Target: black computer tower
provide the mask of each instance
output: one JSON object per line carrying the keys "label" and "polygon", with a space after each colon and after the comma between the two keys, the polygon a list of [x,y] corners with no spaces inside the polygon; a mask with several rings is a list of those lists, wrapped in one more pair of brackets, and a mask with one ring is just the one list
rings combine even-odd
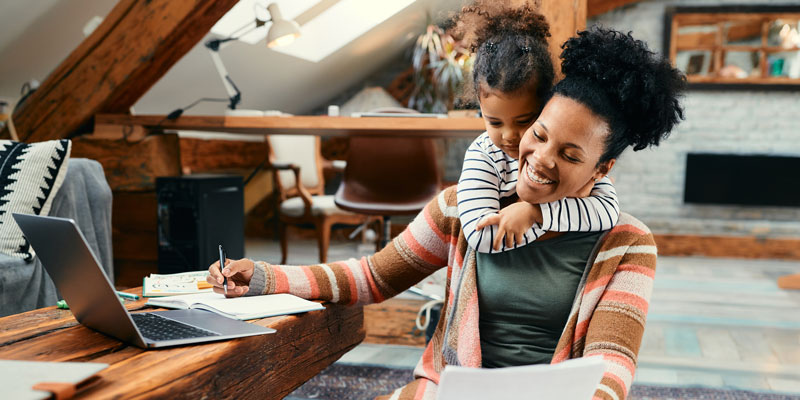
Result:
{"label": "black computer tower", "polygon": [[174,273],[207,269],[210,264],[219,259],[218,246],[223,245],[228,258],[235,259],[244,258],[244,201],[242,176],[199,174],[179,177],[160,177],[156,179],[158,210],[158,273]]}

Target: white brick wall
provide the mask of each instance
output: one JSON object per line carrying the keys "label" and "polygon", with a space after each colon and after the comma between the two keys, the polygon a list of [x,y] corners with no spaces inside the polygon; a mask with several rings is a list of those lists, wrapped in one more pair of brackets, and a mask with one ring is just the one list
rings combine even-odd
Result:
{"label": "white brick wall", "polygon": [[[800,208],[719,206],[684,204],[682,200],[686,156],[687,152],[699,152],[741,154],[766,154],[800,156],[800,92],[760,91],[705,91],[689,90],[684,99],[686,118],[665,142],[657,148],[634,152],[629,149],[621,157],[611,174],[615,180],[623,210],[643,220],[655,233],[675,233],[717,235],[755,235],[763,237],[800,237]],[[656,52],[662,52],[664,11],[669,5],[770,4],[799,4],[795,2],[779,1],[714,2],[650,0],[621,8],[594,18],[587,24],[599,23],[606,27],[632,32],[634,37],[645,41]],[[786,171],[786,185],[800,185],[800,171]],[[750,185],[758,191],[758,182],[742,182],[745,186]]]}

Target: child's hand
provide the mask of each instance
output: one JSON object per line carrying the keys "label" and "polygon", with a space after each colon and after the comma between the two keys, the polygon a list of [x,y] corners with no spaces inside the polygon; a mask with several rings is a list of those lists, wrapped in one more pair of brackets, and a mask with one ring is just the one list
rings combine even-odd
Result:
{"label": "child's hand", "polygon": [[524,233],[528,230],[537,222],[541,222],[541,210],[538,205],[525,202],[517,202],[506,207],[500,210],[498,214],[490,215],[485,217],[476,225],[476,229],[480,230],[489,225],[498,225],[497,233],[493,242],[493,248],[498,251],[505,237],[505,244],[507,248],[512,248],[517,244],[521,245],[525,243]]}

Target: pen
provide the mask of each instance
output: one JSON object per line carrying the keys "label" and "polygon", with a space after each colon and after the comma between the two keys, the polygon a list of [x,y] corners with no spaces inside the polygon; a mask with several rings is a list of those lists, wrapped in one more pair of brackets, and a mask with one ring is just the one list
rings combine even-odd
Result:
{"label": "pen", "polygon": [[139,296],[137,295],[119,291],[116,291],[117,294],[121,297],[126,299],[135,300],[139,300]]}
{"label": "pen", "polygon": [[[222,272],[224,267],[224,263],[225,259],[224,252],[222,245],[220,243],[219,248],[220,272],[221,274]],[[227,295],[227,279],[228,278],[223,275],[223,289],[225,294]]]}

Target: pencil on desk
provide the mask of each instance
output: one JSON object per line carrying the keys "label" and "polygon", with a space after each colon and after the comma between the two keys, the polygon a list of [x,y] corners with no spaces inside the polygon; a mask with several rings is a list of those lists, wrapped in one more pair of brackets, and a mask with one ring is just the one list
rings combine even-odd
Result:
{"label": "pencil on desk", "polygon": [[121,297],[132,300],[139,300],[139,296],[137,295],[119,291],[116,291],[117,294]]}

